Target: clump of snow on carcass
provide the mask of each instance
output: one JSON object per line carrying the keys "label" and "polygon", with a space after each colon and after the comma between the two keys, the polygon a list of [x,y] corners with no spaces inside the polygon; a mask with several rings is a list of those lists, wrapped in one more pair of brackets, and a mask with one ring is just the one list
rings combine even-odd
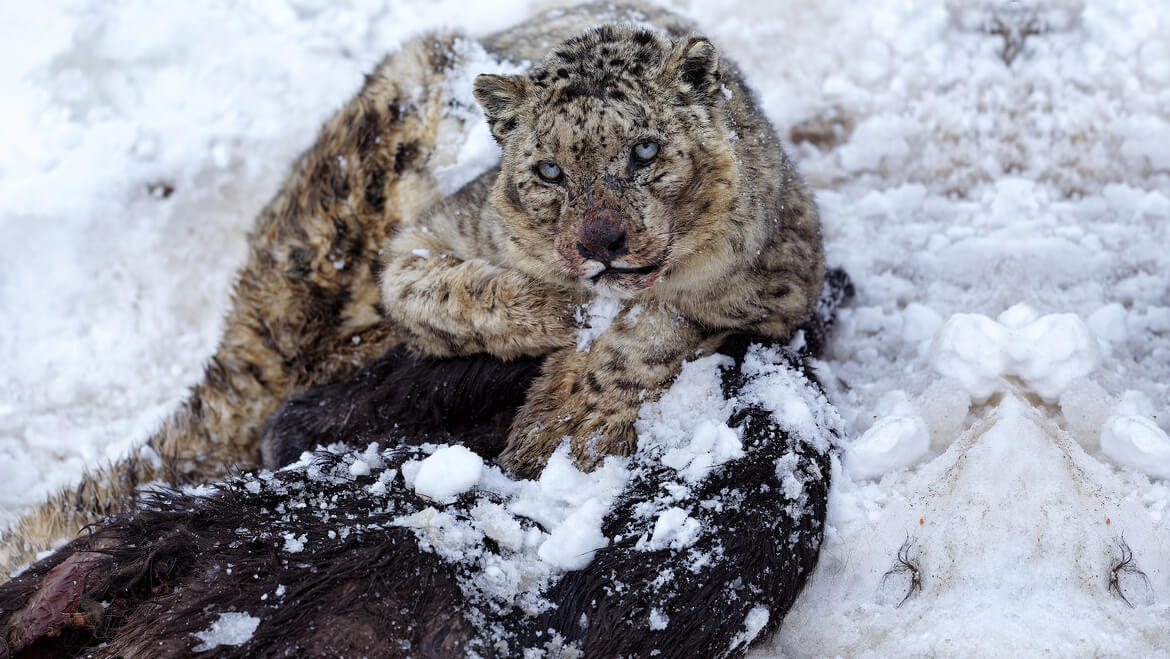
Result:
{"label": "clump of snow on carcass", "polygon": [[[567,443],[556,451],[538,480],[515,480],[460,446],[432,446],[421,449],[431,455],[401,465],[405,483],[434,504],[396,519],[394,523],[414,530],[422,546],[450,561],[469,566],[476,577],[464,586],[500,606],[516,604],[531,614],[549,606],[539,596],[551,577],[565,570],[580,569],[590,562],[595,552],[609,543],[600,530],[603,517],[630,475],[623,460],[611,458],[591,474],[582,473],[569,458]],[[492,539],[500,550],[490,551],[484,539]]]}
{"label": "clump of snow on carcass", "polygon": [[734,362],[726,356],[714,355],[687,362],[669,390],[656,401],[643,406],[635,426],[642,449],[648,451],[658,448],[663,450],[660,462],[678,471],[691,483],[700,481],[715,465],[743,455],[742,444],[738,435],[725,424],[734,407],[734,401],[728,401],[723,397],[719,377],[720,370],[731,366]]}
{"label": "clump of snow on carcass", "polygon": [[261,622],[260,618],[252,616],[244,612],[229,612],[220,614],[207,630],[192,633],[202,642],[191,650],[195,652],[204,652],[220,646],[237,646],[248,642]]}
{"label": "clump of snow on carcass", "polygon": [[745,629],[733,638],[729,649],[733,650],[744,644],[750,645],[758,636],[770,619],[770,611],[765,607],[759,606],[753,608],[748,614],[745,620]]}
{"label": "clump of snow on carcass", "polygon": [[479,481],[484,465],[482,458],[465,447],[455,445],[441,447],[421,462],[414,476],[412,486],[419,495],[444,503],[451,503],[456,496],[468,490]]}
{"label": "clump of snow on carcass", "polygon": [[[393,524],[413,529],[422,547],[461,567],[461,585],[468,600],[498,610],[513,605],[530,614],[552,606],[541,595],[563,572],[587,568],[598,550],[623,537],[634,540],[634,551],[672,550],[684,553],[706,535],[723,531],[700,520],[717,519],[724,505],[734,507],[741,493],[728,490],[699,502],[693,494],[711,474],[721,473],[727,463],[747,456],[739,430],[726,425],[731,414],[745,405],[761,405],[798,442],[808,442],[822,451],[829,451],[828,428],[839,428],[840,420],[807,378],[791,369],[777,348],[751,348],[740,372],[748,378],[738,397],[729,400],[722,394],[722,372],[733,365],[728,356],[712,355],[685,363],[678,378],[659,400],[645,404],[635,425],[640,441],[632,457],[610,456],[593,473],[582,472],[571,459],[567,442],[558,448],[536,480],[512,480],[497,467],[462,455],[467,450],[456,446],[425,446],[418,450],[429,456],[409,460],[400,466],[404,484],[427,497],[428,505],[396,518]],[[789,502],[786,513],[796,519],[809,512],[805,489],[807,464],[791,451],[776,460],[774,485]],[[608,538],[602,530],[605,518],[630,488],[638,490],[633,517],[626,521],[618,536]],[[720,542],[713,543],[716,551],[704,550],[686,559],[694,574],[722,559]],[[758,615],[746,622],[748,640],[762,628]],[[656,587],[674,588],[673,577],[665,574]],[[666,614],[659,612],[653,624],[666,624]],[[459,465],[465,460],[475,468]]]}
{"label": "clump of snow on carcass", "polygon": [[[644,551],[670,550],[683,555],[689,572],[698,575],[723,561],[728,528],[720,522],[723,512],[740,508],[742,493],[736,488],[704,489],[707,478],[748,461],[766,460],[774,466],[773,477],[749,485],[754,488],[775,488],[780,498],[775,513],[796,524],[811,512],[808,482],[823,477],[817,467],[797,453],[799,445],[821,454],[831,449],[830,437],[839,433],[841,420],[817,388],[803,374],[793,370],[780,348],[751,346],[734,377],[741,384],[735,397],[727,400],[722,393],[722,370],[735,367],[727,356],[715,355],[685,363],[678,378],[659,400],[643,405],[637,424],[639,447],[633,458],[638,486],[638,500],[632,508],[633,518],[624,522],[623,534],[635,538],[634,549]],[[756,437],[752,449],[745,446],[741,428],[727,425],[734,412],[749,408],[767,410],[783,436]],[[671,570],[653,585],[657,593],[667,596],[678,586]],[[782,541],[796,542],[794,535]]]}
{"label": "clump of snow on carcass", "polygon": [[[536,593],[555,573],[587,567],[597,550],[610,544],[600,529],[605,515],[638,467],[632,458],[609,457],[592,473],[584,473],[573,463],[567,442],[557,449],[537,480],[511,480],[495,465],[486,465],[462,446],[436,446],[428,458],[403,464],[401,470],[413,490],[435,500],[434,505],[397,521],[416,530],[426,545],[452,561],[486,560],[481,541],[488,536],[506,551],[479,565],[488,582],[495,581],[493,594],[507,593],[507,600],[523,599],[524,586]],[[659,402],[646,405],[637,425],[640,433],[639,456],[651,454],[677,467],[691,483],[699,481],[721,462],[743,454],[737,435],[724,424],[734,404],[721,396],[719,370],[730,363],[726,357],[712,356],[689,362],[670,391]],[[657,524],[659,541],[684,542],[696,532],[685,516],[664,508],[665,519]],[[721,432],[732,434],[718,442],[706,439]],[[691,458],[684,464],[676,460],[681,451]],[[537,600],[532,595],[525,600],[530,604]],[[704,465],[701,470],[694,469],[694,463]]]}

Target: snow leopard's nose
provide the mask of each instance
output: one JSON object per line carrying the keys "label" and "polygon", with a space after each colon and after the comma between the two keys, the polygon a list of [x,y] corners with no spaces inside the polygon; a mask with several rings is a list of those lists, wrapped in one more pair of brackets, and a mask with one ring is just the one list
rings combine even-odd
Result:
{"label": "snow leopard's nose", "polygon": [[598,261],[607,265],[611,262],[628,253],[627,234],[609,214],[602,213],[587,219],[580,239],[577,244],[579,254],[584,258]]}

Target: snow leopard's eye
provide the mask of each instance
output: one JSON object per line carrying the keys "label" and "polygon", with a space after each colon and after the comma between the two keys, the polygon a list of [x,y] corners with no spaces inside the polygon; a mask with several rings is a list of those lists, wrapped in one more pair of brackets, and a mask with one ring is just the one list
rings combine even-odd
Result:
{"label": "snow leopard's eye", "polygon": [[551,183],[559,183],[563,177],[563,170],[555,163],[546,161],[538,164],[536,169],[539,176],[545,181]]}
{"label": "snow leopard's eye", "polygon": [[640,165],[645,165],[655,159],[659,152],[659,145],[653,141],[648,140],[637,143],[634,147],[632,153],[635,162]]}

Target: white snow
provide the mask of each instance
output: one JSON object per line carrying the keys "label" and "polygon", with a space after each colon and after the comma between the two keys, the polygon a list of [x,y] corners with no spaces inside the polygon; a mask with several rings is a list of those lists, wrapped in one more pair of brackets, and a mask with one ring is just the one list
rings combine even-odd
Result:
{"label": "white snow", "polygon": [[484,466],[482,458],[465,447],[457,445],[443,446],[423,460],[414,478],[413,487],[417,494],[440,502],[449,503],[478,482]]}
{"label": "white snow", "polygon": [[1119,465],[1131,468],[1161,479],[1170,479],[1170,437],[1152,419],[1131,415],[1119,415],[1108,418],[1101,429],[1100,444],[1102,453]]}
{"label": "white snow", "polygon": [[579,326],[577,333],[577,350],[588,352],[593,341],[609,327],[623,308],[622,302],[616,298],[604,296],[597,296],[577,309],[575,316]]}
{"label": "white snow", "polygon": [[[847,267],[858,289],[817,369],[852,438],[835,470],[825,543],[816,573],[779,631],[752,656],[1057,655],[1154,655],[1170,651],[1170,537],[1166,434],[1170,427],[1170,70],[1170,19],[1161,0],[1097,3],[1069,0],[906,2],[896,0],[771,3],[685,3],[722,52],[740,64],[782,137],[803,120],[836,117],[839,142],[786,144],[820,203],[829,262]],[[115,458],[141,442],[198,378],[220,335],[232,273],[244,256],[245,234],[321,121],[351,94],[380,57],[413,33],[443,25],[462,26],[474,36],[518,22],[533,13],[535,2],[241,2],[221,0],[189,5],[83,0],[73,3],[9,3],[0,22],[0,264],[0,524],[102,460]],[[511,543],[502,550],[530,558],[546,543],[560,524],[626,478],[617,461],[594,486],[566,470],[557,473],[586,492],[539,481],[507,486],[486,466],[477,487],[513,487],[498,506],[453,523]],[[728,417],[715,378],[699,378],[643,412],[638,432],[666,452],[689,449],[703,421],[719,436]],[[452,148],[439,182],[450,191],[491,165],[495,148],[482,125]],[[776,371],[746,396],[770,402],[778,417],[809,434],[817,429],[814,407]],[[496,593],[519,592],[546,572],[493,561]],[[351,477],[377,474],[371,494],[393,479],[366,452],[347,464]],[[910,572],[892,570],[902,545],[922,584],[903,604]],[[452,111],[473,113],[468,84],[451,82]],[[525,491],[553,497],[526,517],[514,508]],[[462,52],[485,72],[513,66],[489,61],[468,40]],[[776,475],[787,493],[801,491],[790,465],[779,461]],[[1010,65],[1004,62],[1005,37],[1030,32]],[[402,464],[402,477],[412,484],[423,462]],[[568,539],[564,547],[594,547],[598,536]],[[1132,568],[1121,568],[1122,542],[1132,550]],[[688,368],[717,372],[714,357]],[[418,530],[445,528],[437,515]]]}
{"label": "white snow", "polygon": [[589,474],[580,471],[569,456],[567,444],[563,444],[554,454],[536,482],[524,481],[509,508],[513,513],[536,521],[550,532],[540,543],[538,554],[541,559],[562,570],[580,569],[591,562],[596,550],[608,545],[608,540],[601,532],[602,519],[629,476],[622,460],[610,458],[600,468]]}
{"label": "white snow", "polygon": [[[724,356],[708,356],[686,363],[683,374],[658,402],[644,406],[638,425],[646,430],[633,456],[608,458],[591,473],[582,472],[570,458],[568,441],[559,446],[537,480],[512,480],[494,465],[483,465],[474,457],[474,479],[449,466],[455,454],[462,460],[463,447],[424,445],[398,457],[406,484],[428,497],[421,507],[406,507],[391,524],[413,530],[422,549],[434,552],[457,568],[464,597],[477,606],[515,605],[528,612],[540,612],[556,604],[543,599],[547,587],[564,572],[583,569],[593,561],[598,550],[623,539],[634,539],[634,550],[683,552],[692,572],[702,575],[704,568],[721,559],[722,548],[694,551],[695,542],[713,530],[698,519],[702,512],[738,505],[739,491],[733,488],[698,503],[688,499],[691,488],[722,468],[722,463],[746,455],[737,430],[725,425],[730,413],[742,402],[725,400],[720,392],[721,369],[730,361]],[[822,410],[824,401],[802,376],[775,362],[781,358],[775,350],[752,349],[748,360],[757,392],[746,397],[754,403],[765,390],[776,405],[772,414],[793,419],[793,431],[826,448],[823,423],[840,424],[837,416],[811,413],[810,405]],[[668,456],[685,455],[676,477],[655,475],[648,488],[654,493],[635,502],[633,519],[623,522],[614,538],[602,531],[605,519],[631,480],[659,473]],[[806,475],[795,452],[776,459],[775,480],[757,486],[781,488],[792,516],[807,514]],[[383,453],[376,482],[387,484],[370,493],[384,495],[394,477],[394,468],[385,467],[395,448]],[[339,466],[316,477],[328,483],[336,473],[350,473],[357,454],[342,455]],[[665,612],[651,615],[651,628],[662,629],[669,623]],[[664,574],[652,587],[672,589],[673,575]],[[746,622],[752,636],[763,627],[754,625],[757,615]],[[375,461],[367,448],[361,461]],[[308,473],[314,464],[301,465]],[[459,492],[458,501],[447,492]]]}
{"label": "white snow", "polygon": [[303,551],[307,538],[306,534],[297,535],[291,532],[283,534],[284,542],[282,546],[283,551],[290,553],[298,553]]}
{"label": "white snow", "polygon": [[672,507],[663,511],[658,515],[654,525],[652,534],[648,541],[641,541],[636,545],[637,549],[649,551],[670,547],[680,549],[692,546],[697,539],[701,526],[698,521],[690,517],[684,509],[677,507]]}
{"label": "white snow", "polygon": [[202,642],[191,649],[195,652],[204,652],[220,646],[237,646],[248,642],[261,622],[260,618],[252,616],[244,612],[220,613],[218,619],[214,621],[208,629],[192,634]]}
{"label": "white snow", "polygon": [[929,431],[924,420],[918,416],[888,416],[879,420],[859,438],[848,445],[848,468],[854,478],[863,479],[876,477],[895,469],[904,468],[915,463],[927,452],[930,442]]}
{"label": "white snow", "polygon": [[446,83],[445,92],[448,99],[448,112],[451,117],[464,120],[465,124],[464,130],[447,132],[450,142],[439,141],[438,149],[455,152],[455,157],[450,163],[437,166],[435,173],[440,192],[445,195],[453,193],[499,162],[500,149],[492,136],[478,104],[472,94],[474,77],[481,73],[510,74],[523,72],[528,66],[498,61],[487,54],[479,44],[471,40],[461,39],[456,42],[455,51],[466,64],[456,69]]}
{"label": "white snow", "polygon": [[705,418],[696,427],[690,443],[683,447],[671,448],[661,458],[662,463],[681,472],[685,479],[693,483],[701,480],[713,466],[744,456],[742,443],[736,433],[724,423],[718,423]]}
{"label": "white snow", "polygon": [[756,638],[767,624],[770,618],[770,614],[768,608],[764,606],[756,606],[748,612],[744,622],[746,628],[734,637],[730,646],[731,650],[745,643],[751,644]]}
{"label": "white snow", "polygon": [[356,477],[359,476],[370,475],[370,465],[361,459],[357,459],[348,466],[349,474]]}
{"label": "white snow", "polygon": [[587,566],[592,560],[597,550],[608,545],[608,539],[601,533],[601,525],[604,515],[609,511],[606,503],[596,498],[591,498],[575,509],[558,525],[554,528],[549,536],[540,546],[538,554],[542,560],[562,570],[578,570]]}

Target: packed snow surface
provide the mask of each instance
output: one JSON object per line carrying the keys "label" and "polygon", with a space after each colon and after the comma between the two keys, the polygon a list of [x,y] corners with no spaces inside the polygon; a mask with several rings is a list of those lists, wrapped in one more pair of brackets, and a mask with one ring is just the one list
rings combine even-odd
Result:
{"label": "packed snow surface", "polygon": [[[817,571],[781,628],[754,656],[1054,655],[1145,655],[1170,652],[1170,536],[1164,521],[1170,501],[1170,197],[1170,16],[1161,0],[1090,3],[1076,0],[931,2],[831,0],[801,3],[687,3],[687,9],[726,56],[738,61],[819,199],[829,262],[846,267],[858,288],[818,369],[853,438],[835,468],[826,539]],[[215,1],[191,5],[79,0],[69,3],[9,3],[0,10],[0,264],[0,522],[11,518],[89,465],[116,457],[142,440],[196,379],[219,337],[233,271],[244,256],[246,231],[292,161],[383,54],[419,31],[445,24],[478,35],[522,20],[548,3],[513,0],[491,2]],[[482,532],[525,553],[551,544],[544,556],[568,567],[570,549],[598,547],[594,517],[606,490],[558,490],[551,476],[523,486],[548,490],[534,510],[551,538],[527,538],[511,513],[484,504],[475,515]],[[717,410],[702,415],[672,413],[703,392],[683,386],[679,396],[644,411],[639,431],[670,448],[682,474],[704,455],[736,451]],[[473,121],[439,180],[451,191],[492,164],[495,151]],[[815,421],[777,375],[754,393],[795,426]],[[686,518],[664,509],[645,542],[686,542]],[[389,482],[376,450],[346,464],[352,477],[378,472],[370,493]],[[513,65],[488,62],[468,41],[466,59],[500,71]],[[417,532],[445,527],[436,507]],[[401,468],[416,487],[425,459]],[[757,617],[745,623],[745,643],[767,624]],[[566,460],[551,472],[578,483]],[[484,465],[477,488],[496,472]],[[557,530],[574,513],[581,525]]]}

